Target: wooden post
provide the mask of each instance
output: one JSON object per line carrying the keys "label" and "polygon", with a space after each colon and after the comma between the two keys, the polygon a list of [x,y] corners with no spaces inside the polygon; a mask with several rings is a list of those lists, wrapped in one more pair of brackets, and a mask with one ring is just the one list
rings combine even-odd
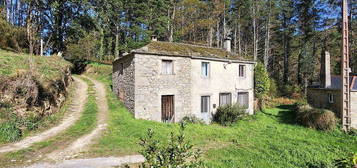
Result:
{"label": "wooden post", "polygon": [[342,58],[341,61],[342,61],[341,66],[342,89],[342,97],[341,95],[342,101],[342,118],[343,130],[345,131],[349,131],[351,126],[351,116],[350,95],[349,74],[350,73],[349,62],[349,41],[348,32],[349,34],[348,27],[348,7],[347,0],[343,0],[342,8],[343,20],[342,32],[343,32]]}
{"label": "wooden post", "polygon": [[43,39],[41,37],[40,44],[40,48],[41,46],[40,51],[40,56],[43,56]]}

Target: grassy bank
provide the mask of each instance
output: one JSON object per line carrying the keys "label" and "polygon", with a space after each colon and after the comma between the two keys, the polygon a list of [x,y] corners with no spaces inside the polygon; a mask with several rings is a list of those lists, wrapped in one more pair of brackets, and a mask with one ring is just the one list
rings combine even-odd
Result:
{"label": "grassy bank", "polygon": [[[2,144],[15,141],[20,140],[30,134],[37,132],[54,124],[63,116],[64,111],[59,109],[63,105],[62,101],[52,101],[59,99],[63,100],[66,94],[68,99],[67,91],[74,90],[69,86],[70,82],[70,71],[71,63],[70,63],[59,57],[54,56],[48,57],[32,56],[24,54],[5,51],[6,50],[0,50],[0,133],[0,144]],[[61,108],[65,109],[66,107]]]}
{"label": "grassy bank", "polygon": [[20,74],[25,73],[31,70],[31,74],[38,75],[40,81],[45,83],[52,80],[55,80],[61,77],[62,71],[72,66],[71,64],[60,57],[54,56],[47,56],[43,57],[37,56],[32,56],[25,54],[10,52],[0,49],[0,76],[15,76]]}
{"label": "grassy bank", "polygon": [[[94,84],[90,81],[84,78],[82,78],[88,85],[88,98],[81,116],[77,122],[68,129],[62,133],[48,140],[35,144],[29,148],[15,152],[12,152],[4,154],[0,154],[0,167],[4,167],[8,166],[26,164],[26,161],[30,160],[35,161],[32,159],[40,160],[43,158],[39,157],[33,157],[36,156],[43,156],[55,150],[59,150],[66,147],[72,142],[82,136],[88,133],[95,128],[96,124],[97,114],[98,111],[95,96]],[[11,160],[16,160],[15,162],[11,162]]]}
{"label": "grassy bank", "polygon": [[[291,106],[285,105],[270,109],[261,112],[254,116],[249,117],[231,127],[224,127],[217,125],[188,125],[186,132],[188,138],[195,146],[203,151],[203,157],[209,167],[306,167],[309,165],[317,165],[321,163],[329,163],[351,152],[357,152],[357,136],[347,135],[338,130],[327,132],[322,132],[296,125],[293,113]],[[149,121],[135,119],[116,98],[110,89],[111,82],[110,71],[103,74],[94,72],[87,74],[103,82],[107,85],[110,116],[109,128],[105,134],[98,143],[92,146],[92,151],[87,155],[94,156],[118,156],[130,154],[136,154],[140,149],[139,143],[139,138],[146,135],[147,129],[151,128],[155,130],[157,136],[162,142],[166,143],[171,132],[178,130],[178,124],[166,124]],[[98,67],[102,66],[105,69],[111,69],[107,65],[94,65]]]}

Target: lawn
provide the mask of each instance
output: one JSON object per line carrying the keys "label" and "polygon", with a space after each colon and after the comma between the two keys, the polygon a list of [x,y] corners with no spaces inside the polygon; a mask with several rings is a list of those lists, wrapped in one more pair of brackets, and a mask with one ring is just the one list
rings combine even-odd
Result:
{"label": "lawn", "polygon": [[[291,109],[291,105],[284,105],[271,109],[267,109],[245,119],[230,127],[223,127],[215,124],[211,125],[201,125],[191,124],[187,126],[186,133],[187,137],[195,147],[203,151],[203,158],[209,167],[309,167],[306,165],[317,165],[321,163],[330,163],[337,159],[357,151],[357,136],[348,135],[338,130],[327,132],[318,131],[300,126],[295,123],[294,117],[294,113]],[[104,73],[96,73],[92,71],[88,75],[106,83],[108,92],[108,101],[110,113],[110,119],[109,128],[97,144],[93,145],[88,155],[91,156],[120,156],[130,154],[137,154],[141,148],[138,144],[139,138],[145,136],[148,129],[154,129],[156,136],[161,142],[166,143],[171,132],[177,132],[179,127],[178,124],[167,124],[134,119],[132,114],[128,112],[121,102],[118,101],[110,89],[111,81],[109,66],[95,64],[88,67],[100,69],[107,69],[108,71]]]}

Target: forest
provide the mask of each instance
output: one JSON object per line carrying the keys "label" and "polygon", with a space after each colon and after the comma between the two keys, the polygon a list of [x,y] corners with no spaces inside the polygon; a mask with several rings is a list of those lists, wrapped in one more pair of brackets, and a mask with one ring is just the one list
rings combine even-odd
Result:
{"label": "forest", "polygon": [[[14,51],[40,55],[41,39],[43,43],[45,55],[62,52],[66,58],[73,60],[89,60],[109,63],[122,53],[142,46],[148,43],[152,35],[156,35],[160,41],[178,42],[194,44],[221,48],[225,38],[232,38],[232,50],[243,58],[246,58],[263,63],[270,76],[281,90],[302,90],[319,78],[320,60],[321,53],[328,50],[331,54],[332,73],[340,74],[341,40],[341,0],[95,0],[0,0],[0,48]],[[356,51],[357,47],[357,0],[349,0],[349,14],[351,62],[352,73],[357,71]]]}

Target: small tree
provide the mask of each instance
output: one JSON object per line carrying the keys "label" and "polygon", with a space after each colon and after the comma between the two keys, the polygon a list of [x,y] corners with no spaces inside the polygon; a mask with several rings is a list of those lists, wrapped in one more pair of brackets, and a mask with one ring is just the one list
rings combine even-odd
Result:
{"label": "small tree", "polygon": [[262,102],[265,97],[269,91],[270,87],[270,81],[269,76],[263,64],[262,63],[258,63],[255,68],[254,72],[255,82],[255,95],[258,99],[259,103],[259,108],[262,108],[263,102]]}
{"label": "small tree", "polygon": [[205,167],[202,161],[199,160],[201,153],[199,150],[193,150],[193,146],[189,142],[185,140],[184,129],[185,131],[185,124],[181,122],[180,127],[180,131],[179,135],[171,134],[170,140],[168,144],[161,144],[160,141],[154,138],[154,131],[151,129],[149,129],[146,137],[140,139],[140,144],[143,148],[140,152],[147,160],[140,166],[143,168],[193,168],[200,168]]}

